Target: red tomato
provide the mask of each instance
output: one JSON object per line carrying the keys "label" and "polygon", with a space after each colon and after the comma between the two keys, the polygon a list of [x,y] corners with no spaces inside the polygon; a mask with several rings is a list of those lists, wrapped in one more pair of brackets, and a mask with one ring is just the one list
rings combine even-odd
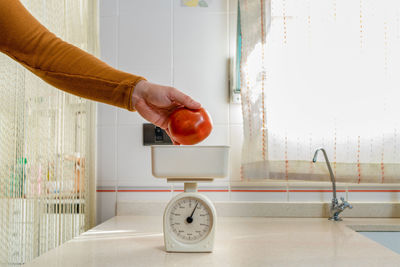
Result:
{"label": "red tomato", "polygon": [[169,118],[168,128],[173,139],[181,144],[186,145],[193,145],[198,143],[202,141],[209,136],[212,130],[212,121],[206,110],[203,108],[193,110],[185,108],[178,108],[172,112]]}

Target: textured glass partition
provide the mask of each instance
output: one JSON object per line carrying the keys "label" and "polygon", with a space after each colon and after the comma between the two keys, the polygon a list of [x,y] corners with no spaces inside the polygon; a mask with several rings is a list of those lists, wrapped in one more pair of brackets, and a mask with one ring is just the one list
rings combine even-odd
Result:
{"label": "textured glass partition", "polygon": [[[92,163],[90,155],[92,112],[92,103],[83,99],[62,92],[45,83],[5,55],[0,54],[0,221],[0,264],[22,264],[76,236],[90,226],[89,198],[90,194],[90,167]],[[96,1],[63,0],[49,1],[30,0],[23,1],[26,7],[48,28],[62,38],[92,53],[96,53],[97,32],[95,27]]]}

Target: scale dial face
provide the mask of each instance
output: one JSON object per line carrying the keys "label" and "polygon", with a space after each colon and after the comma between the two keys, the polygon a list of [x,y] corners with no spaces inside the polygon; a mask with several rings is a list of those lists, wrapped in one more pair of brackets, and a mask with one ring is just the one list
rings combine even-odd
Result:
{"label": "scale dial face", "polygon": [[168,226],[170,232],[175,239],[183,243],[195,243],[200,241],[206,237],[210,232],[213,222],[213,216],[209,206],[200,199],[193,197],[183,197],[174,202],[171,206],[167,215]]}

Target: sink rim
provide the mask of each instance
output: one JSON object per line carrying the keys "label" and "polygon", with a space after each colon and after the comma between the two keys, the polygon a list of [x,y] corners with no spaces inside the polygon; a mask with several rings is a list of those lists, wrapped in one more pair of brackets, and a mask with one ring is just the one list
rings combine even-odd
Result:
{"label": "sink rim", "polygon": [[364,224],[366,225],[361,224],[359,225],[347,225],[347,227],[355,231],[356,232],[400,232],[400,225],[392,224],[394,225],[386,224]]}

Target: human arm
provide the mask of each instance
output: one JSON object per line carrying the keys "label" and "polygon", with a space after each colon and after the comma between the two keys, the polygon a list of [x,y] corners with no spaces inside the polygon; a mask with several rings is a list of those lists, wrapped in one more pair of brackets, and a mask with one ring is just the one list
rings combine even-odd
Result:
{"label": "human arm", "polygon": [[164,129],[169,133],[167,128],[168,116],[175,108],[183,106],[190,108],[200,108],[200,104],[194,101],[188,96],[174,88],[155,84],[147,82],[144,78],[120,71],[115,69],[88,53],[62,40],[49,31],[34,18],[25,8],[19,0],[0,0],[0,50],[23,65],[46,82],[64,91],[86,98],[131,110],[137,110],[139,114],[147,120]]}
{"label": "human arm", "polygon": [[57,88],[69,93],[82,97],[116,106],[130,110],[135,110],[132,101],[132,95],[136,84],[145,78],[120,71],[115,69],[88,53],[62,40],[49,31],[34,18],[26,9],[19,0],[0,0],[0,51],[6,54],[20,63],[43,80]]}

